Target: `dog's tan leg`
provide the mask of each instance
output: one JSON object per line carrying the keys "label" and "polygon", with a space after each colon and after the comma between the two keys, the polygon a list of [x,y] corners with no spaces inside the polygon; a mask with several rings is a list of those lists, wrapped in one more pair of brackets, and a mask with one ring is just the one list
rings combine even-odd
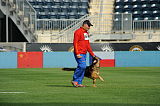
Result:
{"label": "dog's tan leg", "polygon": [[100,76],[98,76],[101,81],[104,81],[104,79]]}
{"label": "dog's tan leg", "polygon": [[93,79],[93,87],[97,87],[96,84],[96,79]]}

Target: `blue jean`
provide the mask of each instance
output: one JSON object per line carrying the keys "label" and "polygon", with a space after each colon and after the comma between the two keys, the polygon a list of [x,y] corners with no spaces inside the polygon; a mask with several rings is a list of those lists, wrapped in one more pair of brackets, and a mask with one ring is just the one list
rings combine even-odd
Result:
{"label": "blue jean", "polygon": [[77,58],[76,55],[74,55],[78,65],[74,72],[73,79],[73,81],[78,82],[78,84],[82,84],[82,80],[83,80],[86,67],[86,54],[81,54],[79,55],[83,57],[79,58]]}

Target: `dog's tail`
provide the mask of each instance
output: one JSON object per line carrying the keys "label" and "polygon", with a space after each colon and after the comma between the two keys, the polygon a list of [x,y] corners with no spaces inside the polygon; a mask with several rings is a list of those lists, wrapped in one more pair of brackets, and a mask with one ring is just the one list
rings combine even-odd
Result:
{"label": "dog's tail", "polygon": [[67,71],[73,71],[77,68],[62,68],[62,70]]}
{"label": "dog's tail", "polygon": [[101,81],[105,81],[104,80],[100,75],[99,78]]}

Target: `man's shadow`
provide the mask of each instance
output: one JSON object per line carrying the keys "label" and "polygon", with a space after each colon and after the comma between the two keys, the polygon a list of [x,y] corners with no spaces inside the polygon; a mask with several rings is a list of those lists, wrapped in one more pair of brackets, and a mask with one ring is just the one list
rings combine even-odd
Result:
{"label": "man's shadow", "polygon": [[52,87],[72,87],[74,86],[64,85],[47,85],[45,86]]}

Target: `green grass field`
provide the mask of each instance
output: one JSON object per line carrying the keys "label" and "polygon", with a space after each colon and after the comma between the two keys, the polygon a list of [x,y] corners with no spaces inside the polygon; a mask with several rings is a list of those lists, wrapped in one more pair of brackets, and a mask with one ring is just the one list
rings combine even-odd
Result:
{"label": "green grass field", "polygon": [[101,76],[104,78],[105,82],[97,81],[97,88],[92,88],[92,79],[85,78],[83,84],[88,85],[88,87],[84,88],[76,88],[72,87],[70,82],[72,78],[73,71],[63,71],[59,68],[55,68],[33,69],[0,69],[0,106],[160,106],[160,67],[139,67],[121,68],[115,67],[117,68],[101,68]]}

